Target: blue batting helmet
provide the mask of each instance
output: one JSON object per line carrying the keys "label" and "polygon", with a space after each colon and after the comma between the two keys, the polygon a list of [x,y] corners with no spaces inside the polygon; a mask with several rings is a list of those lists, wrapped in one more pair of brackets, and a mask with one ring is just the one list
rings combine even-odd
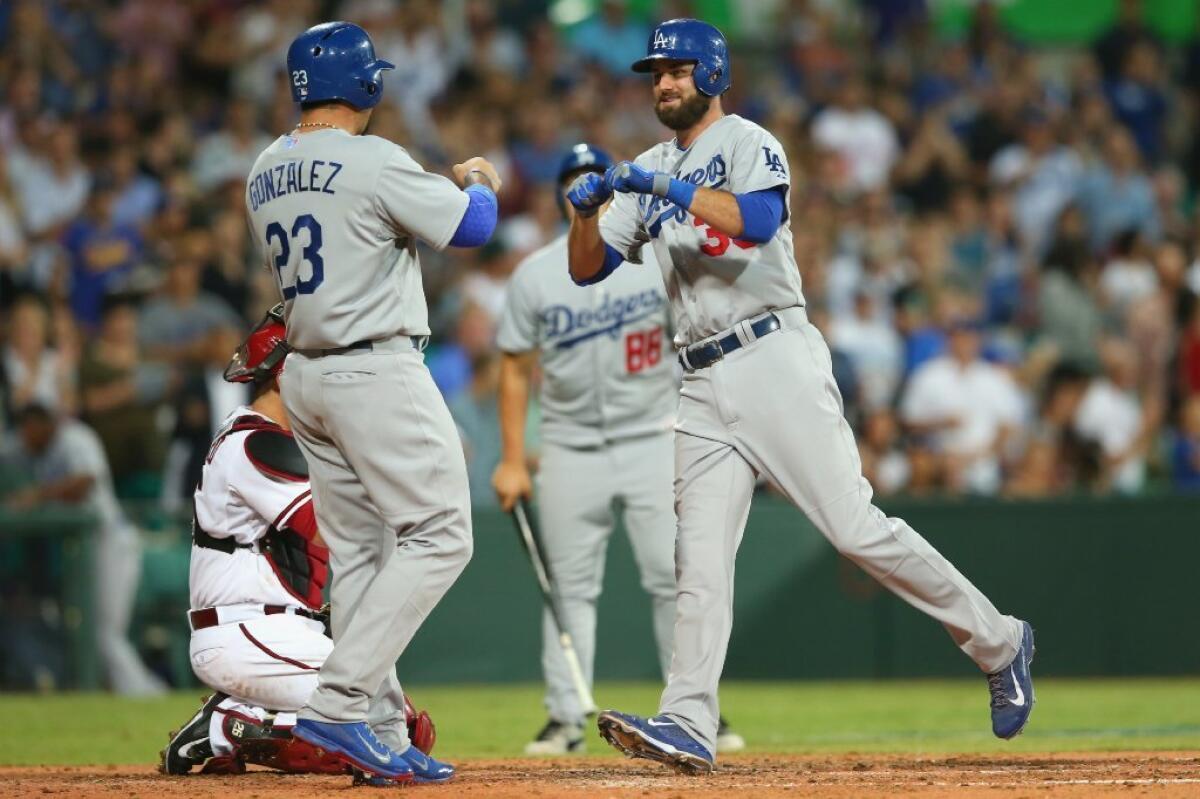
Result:
{"label": "blue batting helmet", "polygon": [[561,185],[564,178],[573,172],[590,171],[603,173],[613,164],[612,159],[607,152],[600,148],[586,143],[579,143],[572,147],[560,163],[558,174],[558,181]]}
{"label": "blue batting helmet", "polygon": [[300,34],[288,48],[287,66],[294,103],[302,103],[335,100],[343,101],[360,110],[374,107],[382,97],[382,71],[394,69],[394,64],[376,58],[372,41],[364,29],[352,23],[337,21],[317,25]]}
{"label": "blue batting helmet", "polygon": [[690,61],[695,63],[694,82],[698,91],[709,96],[717,96],[725,92],[731,84],[731,76],[727,43],[720,30],[704,21],[688,18],[681,18],[663,22],[652,31],[647,46],[647,55],[632,65],[632,71],[645,73],[652,71],[652,64],[657,61],[668,60]]}
{"label": "blue batting helmet", "polygon": [[563,194],[565,187],[563,183],[568,176],[584,172],[604,173],[613,163],[611,156],[603,149],[587,143],[580,143],[573,146],[560,163],[557,175],[557,189],[555,194],[560,210],[566,215],[566,206]]}

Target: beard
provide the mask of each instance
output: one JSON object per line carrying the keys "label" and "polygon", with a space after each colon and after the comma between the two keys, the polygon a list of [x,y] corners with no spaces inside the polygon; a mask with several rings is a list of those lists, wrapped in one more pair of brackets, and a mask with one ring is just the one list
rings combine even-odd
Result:
{"label": "beard", "polygon": [[696,125],[708,110],[711,104],[712,98],[698,92],[692,97],[682,100],[677,107],[668,109],[662,107],[661,103],[655,102],[655,113],[662,124],[675,131],[681,131],[689,129]]}

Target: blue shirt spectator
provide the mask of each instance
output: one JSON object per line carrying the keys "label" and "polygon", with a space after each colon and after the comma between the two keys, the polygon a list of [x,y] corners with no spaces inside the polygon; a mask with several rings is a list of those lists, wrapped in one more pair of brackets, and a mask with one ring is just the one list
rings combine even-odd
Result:
{"label": "blue shirt spectator", "polygon": [[1161,81],[1158,76],[1157,55],[1152,45],[1148,43],[1142,43],[1133,47],[1129,53],[1121,77],[1113,81],[1106,82],[1104,89],[1115,117],[1130,130],[1143,156],[1148,163],[1155,164],[1161,159],[1164,142],[1164,125],[1168,109],[1167,97],[1160,87]]}
{"label": "blue shirt spectator", "polygon": [[1101,252],[1107,249],[1116,235],[1135,229],[1151,242],[1159,238],[1161,227],[1153,187],[1148,177],[1139,170],[1139,157],[1132,135],[1122,128],[1114,128],[1105,142],[1105,161],[1087,170],[1082,179],[1078,199],[1087,220],[1089,242],[1093,251]]}
{"label": "blue shirt spectator", "polygon": [[95,330],[99,325],[103,300],[106,294],[116,289],[128,276],[142,255],[143,241],[137,230],[130,226],[116,223],[113,218],[114,195],[110,186],[98,186],[92,193],[89,203],[89,213],[72,223],[63,234],[62,244],[69,257],[70,283],[69,301],[75,318],[85,329]]}

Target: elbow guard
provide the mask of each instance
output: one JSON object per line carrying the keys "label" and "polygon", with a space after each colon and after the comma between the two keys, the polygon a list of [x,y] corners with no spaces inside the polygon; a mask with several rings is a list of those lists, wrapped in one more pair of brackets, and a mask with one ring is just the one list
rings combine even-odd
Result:
{"label": "elbow guard", "polygon": [[498,203],[495,193],[489,188],[481,184],[474,184],[464,189],[469,197],[469,204],[449,244],[458,247],[474,247],[482,245],[488,241],[495,229],[498,216]]}

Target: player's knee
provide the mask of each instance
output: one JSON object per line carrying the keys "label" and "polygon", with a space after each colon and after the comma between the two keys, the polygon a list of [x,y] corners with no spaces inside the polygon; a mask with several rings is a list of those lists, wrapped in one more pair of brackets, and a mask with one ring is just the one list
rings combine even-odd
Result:
{"label": "player's knee", "polygon": [[851,494],[822,509],[813,520],[839,553],[853,561],[871,559],[880,547],[891,536],[888,518],[865,498],[858,494]]}

